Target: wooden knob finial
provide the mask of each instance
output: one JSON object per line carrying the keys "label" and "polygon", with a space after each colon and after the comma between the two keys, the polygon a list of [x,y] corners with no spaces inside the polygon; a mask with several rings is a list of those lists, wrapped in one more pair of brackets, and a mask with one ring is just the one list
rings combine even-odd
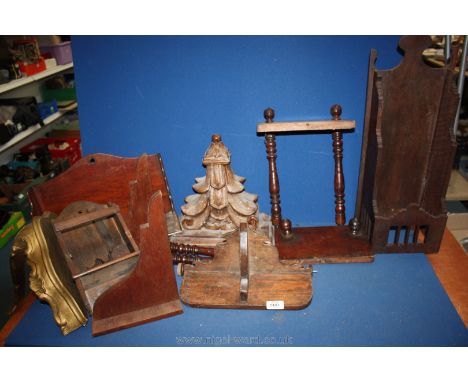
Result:
{"label": "wooden knob finial", "polygon": [[336,104],[331,107],[330,112],[334,120],[340,120],[341,118],[342,111],[342,107],[340,105]]}
{"label": "wooden knob finial", "polygon": [[349,225],[353,236],[354,235],[355,236],[359,234],[360,230],[360,223],[357,217],[355,217],[350,221]]}
{"label": "wooden knob finial", "polygon": [[272,123],[275,116],[275,113],[273,109],[272,108],[268,108],[264,110],[264,117],[267,123]]}
{"label": "wooden knob finial", "polygon": [[283,219],[281,222],[281,228],[282,232],[285,237],[290,237],[292,234],[292,224],[290,220],[288,219]]}
{"label": "wooden knob finial", "polygon": [[212,142],[220,142],[222,140],[221,135],[217,134],[213,134],[215,135],[212,135]]}

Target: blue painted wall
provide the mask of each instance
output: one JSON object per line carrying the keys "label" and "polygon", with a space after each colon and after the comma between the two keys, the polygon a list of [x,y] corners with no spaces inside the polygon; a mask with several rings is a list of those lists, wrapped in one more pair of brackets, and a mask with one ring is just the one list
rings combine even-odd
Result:
{"label": "blue painted wall", "polygon": [[[261,211],[269,212],[268,176],[263,137],[256,135],[256,123],[263,121],[263,110],[269,106],[275,108],[277,121],[330,118],[329,107],[337,102],[343,106],[343,118],[357,120],[356,132],[344,135],[344,166],[346,182],[347,220],[353,216],[359,167],[369,54],[371,47],[379,50],[378,67],[382,69],[396,65],[401,58],[396,49],[398,40],[397,36],[296,37],[108,37],[76,36],[72,38],[83,149],[85,154],[101,152],[124,156],[138,156],[145,152],[162,154],[177,210],[183,203],[183,198],[192,192],[193,177],[205,175],[201,160],[213,133],[221,134],[232,155],[232,167],[236,173],[247,178],[246,190],[258,194]],[[334,225],[333,160],[330,134],[280,135],[277,142],[283,216],[291,219],[295,225]]]}

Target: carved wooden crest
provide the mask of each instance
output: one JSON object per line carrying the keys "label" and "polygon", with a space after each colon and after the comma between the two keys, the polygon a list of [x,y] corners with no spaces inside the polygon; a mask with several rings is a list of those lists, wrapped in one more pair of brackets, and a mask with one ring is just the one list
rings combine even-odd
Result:
{"label": "carved wooden crest", "polygon": [[212,230],[224,230],[231,231],[237,229],[241,223],[248,221],[249,217],[256,216],[258,210],[257,195],[244,191],[245,178],[234,174],[230,165],[230,152],[223,143],[220,135],[213,135],[211,143],[204,155],[203,164],[206,168],[206,176],[197,179],[193,187],[196,194],[185,197],[186,204],[181,207],[183,215],[181,223],[184,229],[191,230],[207,229]]}

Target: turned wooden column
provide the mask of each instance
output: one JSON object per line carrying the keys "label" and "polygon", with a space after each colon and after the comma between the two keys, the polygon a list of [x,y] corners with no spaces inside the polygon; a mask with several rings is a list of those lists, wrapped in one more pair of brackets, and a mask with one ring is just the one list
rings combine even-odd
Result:
{"label": "turned wooden column", "polygon": [[[276,139],[274,133],[267,133],[265,136],[265,143],[267,155],[267,159],[269,163],[269,187],[271,206],[271,220],[274,227],[279,229],[282,218],[281,216],[280,197],[280,190],[276,162],[277,155],[276,144]],[[264,117],[267,123],[272,123],[275,115],[274,110],[269,108],[264,111]]]}
{"label": "turned wooden column", "polygon": [[[342,132],[337,130],[332,132],[333,145],[333,149],[335,164],[334,186],[335,198],[335,221],[338,226],[344,225],[346,221],[345,212],[345,186],[342,163],[343,153],[343,147]],[[333,105],[330,110],[333,120],[341,120],[342,109],[340,105]]]}

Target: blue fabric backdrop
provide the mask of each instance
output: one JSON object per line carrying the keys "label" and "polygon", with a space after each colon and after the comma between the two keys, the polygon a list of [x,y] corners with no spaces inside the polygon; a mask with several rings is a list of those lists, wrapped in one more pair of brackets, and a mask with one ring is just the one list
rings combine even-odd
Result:
{"label": "blue fabric backdrop", "polygon": [[[270,106],[276,110],[276,120],[329,119],[329,107],[336,102],[343,106],[343,118],[357,120],[357,130],[344,136],[344,163],[348,220],[353,215],[360,156],[369,53],[371,48],[379,50],[378,68],[391,68],[402,59],[397,50],[398,36],[374,37],[320,37],[316,36],[286,37],[169,37],[107,37],[77,36],[72,39],[84,154],[103,152],[126,156],[137,156],[145,153],[162,153],[177,211],[189,193],[195,177],[205,175],[201,160],[213,133],[220,134],[232,153],[232,164],[235,172],[247,178],[246,190],[258,194],[261,211],[269,213],[268,176],[263,137],[256,135],[256,123],[263,122],[263,110]],[[284,215],[299,225],[334,225],[333,160],[330,134],[278,136],[278,162]]]}

